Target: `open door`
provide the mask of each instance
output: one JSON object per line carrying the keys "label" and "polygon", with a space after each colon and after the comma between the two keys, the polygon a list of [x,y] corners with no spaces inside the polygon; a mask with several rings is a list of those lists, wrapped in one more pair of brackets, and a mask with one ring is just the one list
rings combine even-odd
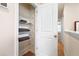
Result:
{"label": "open door", "polygon": [[57,45],[58,41],[57,36],[57,26],[58,12],[57,6],[59,5],[56,4],[43,4],[39,6],[36,8],[36,18],[35,22],[36,20],[35,25],[35,29],[36,33],[35,36],[36,34],[35,46],[35,50],[36,56],[56,56],[57,54]]}

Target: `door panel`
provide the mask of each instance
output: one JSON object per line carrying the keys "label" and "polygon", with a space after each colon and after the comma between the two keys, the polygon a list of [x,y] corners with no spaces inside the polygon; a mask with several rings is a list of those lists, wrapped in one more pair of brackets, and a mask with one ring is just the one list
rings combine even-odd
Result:
{"label": "door panel", "polygon": [[35,25],[36,29],[35,27],[36,31],[36,35],[35,46],[36,44],[35,48],[35,52],[37,56],[50,56],[57,55],[57,37],[54,36],[57,35],[57,10],[58,12],[57,8],[57,4],[44,4],[42,5],[36,8],[38,9],[35,9],[39,12],[36,13],[36,27]]}

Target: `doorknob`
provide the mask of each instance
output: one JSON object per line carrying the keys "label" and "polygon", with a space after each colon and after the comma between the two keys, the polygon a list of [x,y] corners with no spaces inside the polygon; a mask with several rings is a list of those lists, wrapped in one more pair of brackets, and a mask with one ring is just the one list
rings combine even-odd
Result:
{"label": "doorknob", "polygon": [[57,38],[57,35],[54,35],[55,38]]}

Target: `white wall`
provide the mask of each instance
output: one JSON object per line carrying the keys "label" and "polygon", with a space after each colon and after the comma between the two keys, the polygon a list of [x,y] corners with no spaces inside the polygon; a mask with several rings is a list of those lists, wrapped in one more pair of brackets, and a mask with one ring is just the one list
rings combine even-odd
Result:
{"label": "white wall", "polygon": [[74,30],[74,21],[78,20],[79,22],[79,4],[73,4],[75,3],[71,4],[64,4],[64,29],[67,30]]}
{"label": "white wall", "polygon": [[15,27],[16,20],[15,22],[16,18],[16,6],[17,8],[16,4],[9,4],[8,2],[8,8],[4,8],[0,6],[0,55],[8,56],[13,55],[15,55],[15,39],[16,41],[15,37],[16,31],[15,32],[16,28],[16,25]]}

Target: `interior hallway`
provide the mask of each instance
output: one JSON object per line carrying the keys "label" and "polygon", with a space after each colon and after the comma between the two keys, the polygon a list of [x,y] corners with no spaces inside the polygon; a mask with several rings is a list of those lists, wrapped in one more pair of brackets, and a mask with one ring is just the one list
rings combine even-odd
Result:
{"label": "interior hallway", "polygon": [[58,56],[64,56],[64,45],[61,41],[59,37],[60,34],[58,34]]}

